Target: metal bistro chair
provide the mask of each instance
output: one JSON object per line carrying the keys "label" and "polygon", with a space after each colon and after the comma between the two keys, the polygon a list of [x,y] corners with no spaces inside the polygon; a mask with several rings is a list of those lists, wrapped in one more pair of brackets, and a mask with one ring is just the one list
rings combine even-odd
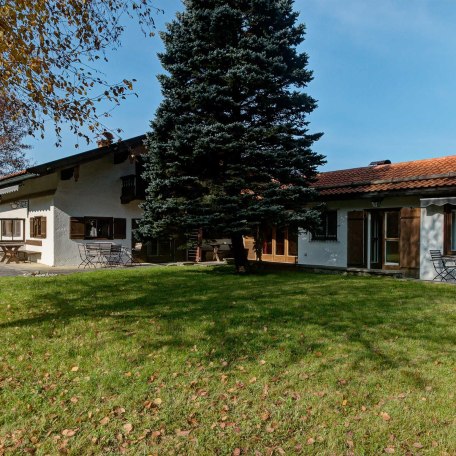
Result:
{"label": "metal bistro chair", "polygon": [[456,265],[448,266],[445,261],[440,250],[430,250],[431,261],[432,261],[436,274],[433,280],[437,280],[440,279],[441,281],[456,280],[456,276],[454,275],[456,272]]}
{"label": "metal bistro chair", "polygon": [[78,267],[79,269],[82,265],[84,269],[87,267],[96,267],[97,255],[88,249],[87,248],[86,244],[78,244],[79,254],[80,254],[81,262]]}
{"label": "metal bistro chair", "polygon": [[123,264],[122,257],[122,246],[117,244],[111,244],[110,246],[109,253],[105,254],[106,262],[106,267],[119,266]]}

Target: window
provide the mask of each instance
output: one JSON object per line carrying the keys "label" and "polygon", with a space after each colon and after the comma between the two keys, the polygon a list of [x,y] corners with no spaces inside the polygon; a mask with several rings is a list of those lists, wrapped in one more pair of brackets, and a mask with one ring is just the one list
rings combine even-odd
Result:
{"label": "window", "polygon": [[0,223],[1,227],[0,232],[0,241],[15,241],[24,240],[24,227],[25,219],[0,219]]}
{"label": "window", "polygon": [[399,211],[387,211],[384,218],[385,242],[385,265],[398,265],[400,257],[399,250]]}
{"label": "window", "polygon": [[445,208],[445,218],[444,241],[444,250],[445,254],[453,255],[456,254],[456,207],[448,205]]}
{"label": "window", "polygon": [[337,239],[337,210],[332,210],[321,213],[321,223],[320,228],[312,233],[312,240],[321,241],[325,241],[329,240],[336,241]]}
{"label": "window", "polygon": [[46,238],[46,217],[34,217],[30,218],[30,237],[37,238]]}
{"label": "window", "polygon": [[85,239],[90,240],[103,239],[103,240],[110,239],[126,239],[126,219],[122,218],[100,217],[72,217],[70,220],[70,239]]}

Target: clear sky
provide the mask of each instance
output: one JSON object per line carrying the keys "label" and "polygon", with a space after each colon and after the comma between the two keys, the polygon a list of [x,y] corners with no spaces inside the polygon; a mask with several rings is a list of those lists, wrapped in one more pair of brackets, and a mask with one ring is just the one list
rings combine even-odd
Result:
{"label": "clear sky", "polygon": [[[371,161],[389,159],[394,162],[456,154],[456,19],[456,0],[295,0],[295,9],[301,12],[300,20],[307,25],[307,39],[300,48],[309,54],[310,69],[314,71],[314,78],[307,91],[318,100],[318,107],[310,118],[310,132],[325,132],[323,137],[313,148],[327,157],[327,163],[321,170],[330,170],[368,165]],[[145,38],[133,24],[129,23],[122,47],[109,55],[109,64],[102,69],[112,82],[126,78],[137,78],[136,91],[140,97],[131,97],[115,110],[107,123],[111,128],[123,128],[122,138],[127,138],[145,133],[161,99],[160,88],[155,76],[162,71],[156,53],[162,49],[160,37]],[[73,148],[78,139],[65,132],[63,148],[55,148],[52,127],[44,140],[29,140],[33,148],[30,155],[35,162],[41,163],[95,147],[81,142],[79,149]],[[156,0],[156,5],[165,10],[164,15],[157,15],[157,30],[161,30],[177,11],[184,8],[179,0]]]}

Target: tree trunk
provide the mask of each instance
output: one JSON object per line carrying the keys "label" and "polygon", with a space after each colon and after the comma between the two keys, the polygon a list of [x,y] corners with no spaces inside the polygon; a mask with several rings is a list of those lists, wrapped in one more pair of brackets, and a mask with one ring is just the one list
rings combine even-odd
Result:
{"label": "tree trunk", "polygon": [[246,250],[244,246],[243,238],[242,234],[233,234],[231,237],[232,245],[232,249],[235,263],[236,271],[239,272],[246,272],[248,264],[247,258],[247,254]]}

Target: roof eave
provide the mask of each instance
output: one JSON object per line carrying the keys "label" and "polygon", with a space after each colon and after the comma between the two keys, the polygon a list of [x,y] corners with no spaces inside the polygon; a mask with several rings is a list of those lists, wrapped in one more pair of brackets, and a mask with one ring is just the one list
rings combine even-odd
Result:
{"label": "roof eave", "polygon": [[105,146],[96,148],[91,150],[35,166],[28,168],[28,172],[39,174],[49,174],[59,169],[66,168],[80,164],[100,159],[111,153],[123,151],[133,147],[136,147],[143,144],[146,137],[146,135],[142,135]]}

